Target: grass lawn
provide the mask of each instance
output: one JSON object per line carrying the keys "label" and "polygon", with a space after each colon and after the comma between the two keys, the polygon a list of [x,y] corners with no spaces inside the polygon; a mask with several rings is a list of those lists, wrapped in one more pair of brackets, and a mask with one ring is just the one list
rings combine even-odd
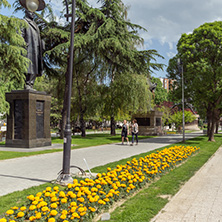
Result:
{"label": "grass lawn", "polygon": [[[71,148],[73,149],[86,148],[84,147],[96,146],[100,145],[116,143],[121,141],[121,139],[120,135],[112,136],[109,134],[90,134],[83,138],[80,136],[73,136],[72,139],[72,144],[76,144]],[[15,158],[20,157],[30,156],[34,155],[50,153],[55,152],[62,151],[63,147],[63,139],[52,137],[52,143],[62,144],[61,145],[61,149],[57,149],[41,151],[31,152],[22,152],[0,151],[0,160]],[[139,139],[151,138],[153,136],[140,136]],[[0,145],[4,145],[6,143],[1,141]],[[132,137],[133,136],[129,136],[130,141]]]}
{"label": "grass lawn", "polygon": [[[128,222],[132,221],[147,222],[159,212],[165,205],[169,200],[161,197],[161,195],[168,195],[173,196],[188,179],[193,176],[196,171],[211,157],[222,144],[222,135],[215,135],[216,142],[214,143],[207,141],[208,137],[203,136],[192,139],[186,141],[185,145],[197,146],[200,147],[200,151],[195,155],[190,158],[180,166],[169,173],[163,175],[160,179],[155,182],[151,183],[149,187],[145,188],[136,195],[128,199],[122,206],[115,209],[111,215],[111,221],[122,222]],[[25,201],[27,195],[34,194],[41,191],[48,186],[53,186],[50,184],[45,184],[37,187],[33,187],[23,191],[19,192],[15,192],[11,194],[0,197],[0,215],[2,214],[12,206],[16,205],[21,206]],[[114,167],[118,164],[125,164],[129,160],[135,157],[138,158],[146,155],[156,151],[152,151],[147,153],[138,155],[133,157],[121,160],[116,162],[110,163],[104,166],[97,167],[92,169],[92,172],[106,172],[106,167]],[[158,149],[159,151],[164,148]]]}

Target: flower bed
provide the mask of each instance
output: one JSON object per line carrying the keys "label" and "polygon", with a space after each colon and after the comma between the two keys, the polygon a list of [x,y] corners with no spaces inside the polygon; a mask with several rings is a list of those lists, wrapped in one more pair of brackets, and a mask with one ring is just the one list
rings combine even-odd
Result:
{"label": "flower bed", "polygon": [[87,221],[87,219],[92,218],[103,209],[107,209],[113,203],[121,198],[124,198],[137,189],[141,188],[152,179],[170,170],[196,152],[200,148],[188,146],[173,146],[140,158],[138,160],[135,158],[123,165],[117,165],[115,169],[107,168],[107,173],[98,173],[96,179],[90,179],[80,180],[74,179],[73,184],[69,184],[64,190],[59,190],[59,186],[51,187],[47,187],[44,191],[40,192],[35,195],[29,195],[27,198],[28,200],[26,205],[19,208],[15,206],[7,211],[4,218],[0,219],[0,222],[13,221],[46,221],[50,222]]}

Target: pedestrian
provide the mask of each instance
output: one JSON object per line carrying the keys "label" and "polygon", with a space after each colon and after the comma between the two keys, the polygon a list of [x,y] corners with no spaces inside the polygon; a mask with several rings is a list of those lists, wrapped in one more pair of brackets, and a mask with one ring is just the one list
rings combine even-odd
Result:
{"label": "pedestrian", "polygon": [[138,127],[139,129],[137,122],[137,120],[135,119],[133,120],[132,129],[132,144],[131,144],[133,147],[134,143],[134,136],[136,136],[136,145],[138,145]]}
{"label": "pedestrian", "polygon": [[126,138],[127,144],[129,144],[128,133],[128,129],[127,122],[128,121],[124,120],[122,128],[121,136],[122,138],[122,145],[124,145],[124,141]]}

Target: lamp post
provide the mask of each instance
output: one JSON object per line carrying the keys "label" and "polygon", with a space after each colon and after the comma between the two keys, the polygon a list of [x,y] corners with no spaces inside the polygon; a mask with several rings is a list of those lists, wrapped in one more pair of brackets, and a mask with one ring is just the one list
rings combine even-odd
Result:
{"label": "lamp post", "polygon": [[[63,156],[63,167],[61,173],[59,177],[59,182],[63,184],[67,184],[73,182],[72,178],[70,174],[70,168],[71,146],[71,126],[70,121],[71,99],[72,83],[73,69],[73,57],[74,41],[74,37],[75,15],[75,0],[72,0],[72,12],[73,13],[69,14],[68,0],[65,0],[66,6],[66,10],[67,14],[65,16],[68,22],[70,16],[71,18],[71,36],[69,53],[68,66],[68,85],[67,106],[67,116],[65,129],[64,134]],[[19,0],[20,4],[27,10],[32,12],[39,11],[43,10],[45,8],[45,4],[44,0]]]}
{"label": "lamp post", "polygon": [[185,123],[184,108],[184,84],[183,69],[183,63],[181,59],[179,58],[178,57],[177,62],[178,67],[180,74],[181,72],[182,86],[182,109],[183,115],[182,120],[182,124],[183,130],[182,128],[183,134],[183,140],[181,141],[185,142]]}

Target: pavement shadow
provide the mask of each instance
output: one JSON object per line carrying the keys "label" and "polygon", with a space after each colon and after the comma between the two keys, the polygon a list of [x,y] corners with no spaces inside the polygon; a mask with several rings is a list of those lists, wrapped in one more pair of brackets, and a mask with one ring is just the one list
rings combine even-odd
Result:
{"label": "pavement shadow", "polygon": [[44,182],[44,183],[51,182],[50,180],[45,180],[34,178],[29,178],[25,177],[17,176],[8,175],[0,174],[0,179],[2,177],[6,177],[18,179],[21,179],[33,181]]}

